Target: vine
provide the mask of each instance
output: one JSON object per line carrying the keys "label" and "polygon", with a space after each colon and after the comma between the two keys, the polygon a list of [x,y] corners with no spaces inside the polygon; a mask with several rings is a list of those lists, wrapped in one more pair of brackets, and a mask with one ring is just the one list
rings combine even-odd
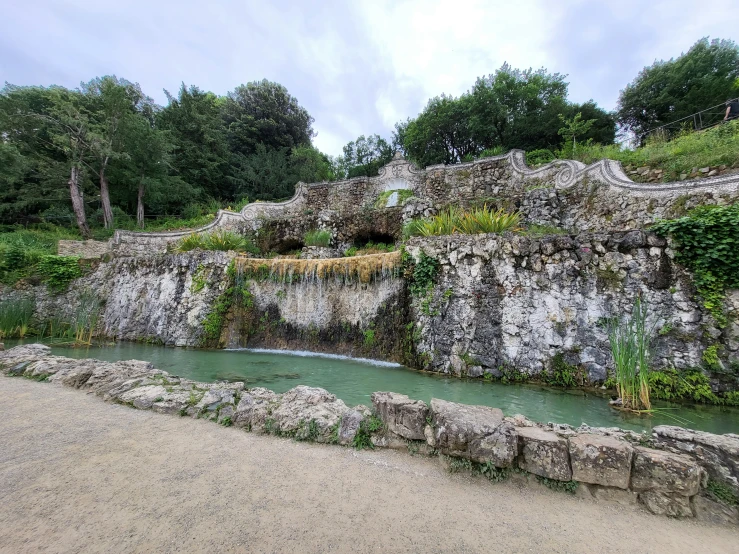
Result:
{"label": "vine", "polygon": [[435,282],[439,272],[440,265],[438,260],[425,254],[423,250],[420,251],[419,256],[417,260],[403,249],[401,255],[401,259],[404,275],[408,281],[410,293],[414,296],[426,296],[429,291]]}
{"label": "vine", "polygon": [[652,228],[656,233],[673,238],[676,243],[676,258],[693,272],[696,288],[703,301],[703,305],[715,319],[719,327],[725,327],[728,323],[728,316],[724,310],[725,289],[739,287],[739,204],[727,206],[699,206],[683,217],[677,219],[660,221]]}

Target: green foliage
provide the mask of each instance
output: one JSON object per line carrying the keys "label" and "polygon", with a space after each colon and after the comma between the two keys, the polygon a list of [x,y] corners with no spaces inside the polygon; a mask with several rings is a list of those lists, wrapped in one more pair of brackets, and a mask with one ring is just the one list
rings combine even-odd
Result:
{"label": "green foliage", "polygon": [[653,371],[649,373],[649,379],[650,395],[661,400],[674,401],[687,401],[699,403],[722,404],[723,400],[712,392],[708,376],[699,368],[690,368],[685,370],[667,369],[659,371]]}
{"label": "green foliage", "polygon": [[647,306],[638,295],[630,317],[622,321],[611,323],[609,330],[609,339],[615,366],[615,372],[614,376],[618,393],[625,408],[633,410],[651,410],[649,373],[650,345],[654,328],[647,325]]}
{"label": "green foliage", "polygon": [[714,317],[720,326],[727,326],[728,320],[723,308],[725,288],[739,288],[739,204],[725,206],[700,206],[685,216],[678,219],[660,221],[652,228],[655,232],[672,237],[676,243],[676,259],[685,265],[692,271],[696,287],[703,300],[704,306]]}
{"label": "green foliage", "polygon": [[736,495],[733,488],[723,483],[718,482],[709,478],[706,488],[707,491],[719,501],[729,506],[739,506],[739,496]]}
{"label": "green foliage", "polygon": [[575,494],[579,485],[578,481],[561,481],[540,476],[536,476],[537,480],[546,487],[559,492],[564,492],[570,494]]}
{"label": "green foliage", "polygon": [[40,259],[38,265],[38,271],[52,291],[57,292],[65,290],[71,281],[82,276],[82,271],[79,264],[79,257],[71,256],[44,255]]}
{"label": "green foliage", "polygon": [[189,235],[179,241],[176,246],[177,252],[186,252],[197,249],[219,251],[229,251],[248,252],[254,254],[258,254],[259,252],[250,239],[231,231],[223,230]]}
{"label": "green foliage", "polygon": [[448,469],[449,473],[472,472],[473,468],[473,462],[467,459],[463,458],[459,458],[453,457],[448,460]]}
{"label": "green foliage", "polygon": [[190,289],[192,293],[197,293],[203,290],[207,283],[206,272],[206,268],[201,263],[197,268],[192,277],[192,281]]}
{"label": "green foliage", "polygon": [[546,164],[552,162],[556,157],[552,151],[548,149],[536,149],[526,153],[526,161],[527,165],[534,167]]}
{"label": "green foliage", "polygon": [[338,178],[350,178],[364,176],[372,177],[378,175],[379,168],[386,164],[392,159],[393,149],[386,140],[375,134],[366,136],[362,135],[355,140],[350,142],[343,147],[343,155],[336,160],[335,169]]}
{"label": "green foliage", "polygon": [[233,425],[233,421],[231,417],[227,416],[220,420],[219,424],[225,427],[229,427]]}
{"label": "green foliage", "polygon": [[365,348],[369,349],[373,347],[375,343],[375,329],[367,329],[363,331],[363,344]]}
{"label": "green foliage", "polygon": [[304,238],[304,243],[306,246],[321,247],[329,247],[331,240],[331,232],[327,230],[316,229],[318,230],[311,230],[305,233]]}
{"label": "green foliage", "polygon": [[425,296],[432,287],[437,278],[440,267],[439,261],[427,255],[422,249],[419,254],[418,260],[413,260],[412,256],[403,251],[402,258],[403,259],[404,273],[408,281],[408,286],[412,295],[417,297],[421,296]]}
{"label": "green foliage", "polygon": [[0,301],[0,339],[7,338],[23,338],[28,333],[34,309],[34,302],[32,298],[22,297],[10,297]]}
{"label": "green foliage", "polygon": [[667,61],[661,60],[643,69],[632,83],[621,92],[618,103],[618,121],[641,137],[650,129],[688,116],[738,95],[736,80],[739,76],[739,49],[735,43],[729,40],[709,40],[704,38],[694,44],[688,52]]}
{"label": "green foliage", "polygon": [[702,360],[706,365],[709,369],[715,369],[720,367],[720,361],[718,353],[718,345],[712,345],[707,347],[702,354]]}
{"label": "green foliage", "polygon": [[510,475],[510,469],[506,468],[498,468],[490,461],[480,464],[476,464],[476,470],[483,476],[492,482],[501,482],[507,479]]}
{"label": "green foliage", "polygon": [[576,377],[578,372],[577,366],[566,363],[563,353],[559,352],[552,358],[550,371],[543,373],[542,378],[547,385],[565,388],[572,388],[578,385]]}
{"label": "green foliage", "polygon": [[371,439],[373,434],[382,431],[384,428],[384,424],[380,418],[373,414],[363,419],[352,441],[352,446],[358,450],[366,449],[375,449]]}
{"label": "green foliage", "polygon": [[497,233],[515,229],[519,225],[521,217],[520,213],[508,213],[501,209],[493,211],[486,206],[479,208],[473,208],[463,212],[458,208],[452,206],[432,217],[413,220],[407,223],[403,231],[404,237],[415,236],[429,236],[450,235],[455,233],[466,234]]}
{"label": "green foliage", "polygon": [[320,429],[316,420],[312,419],[308,422],[301,419],[298,424],[298,426],[293,436],[296,441],[301,441],[314,442],[320,437]]}
{"label": "green foliage", "polygon": [[72,311],[65,318],[55,317],[43,322],[38,331],[38,336],[68,341],[76,345],[90,345],[96,332],[102,306],[102,302],[96,294],[88,290],[84,290],[77,296],[77,302]]}
{"label": "green foliage", "polygon": [[[582,113],[578,112],[574,117],[568,118],[561,114],[558,116],[563,125],[558,131],[559,135],[563,136],[565,143],[563,149],[570,152],[574,155],[577,149],[577,144],[576,140],[578,136],[584,136],[592,127],[596,119],[582,120]],[[566,156],[570,158],[573,156]]]}

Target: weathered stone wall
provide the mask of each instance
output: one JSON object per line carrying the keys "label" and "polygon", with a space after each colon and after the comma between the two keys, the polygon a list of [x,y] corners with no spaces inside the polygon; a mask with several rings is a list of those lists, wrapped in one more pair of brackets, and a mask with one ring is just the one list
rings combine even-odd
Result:
{"label": "weathered stone wall", "polygon": [[440,271],[436,284],[426,297],[416,298],[412,310],[420,336],[418,350],[432,371],[473,376],[489,373],[498,377],[506,367],[534,375],[549,369],[554,355],[561,354],[566,363],[583,366],[591,383],[603,381],[612,362],[608,337],[608,320],[629,314],[638,293],[648,306],[655,333],[653,364],[655,368],[699,366],[704,348],[714,342],[725,345],[724,353],[730,361],[739,357],[739,336],[734,326],[722,330],[697,304],[689,276],[671,261],[674,254],[663,239],[639,230],[625,233],[558,235],[535,239],[514,235],[453,236],[411,239],[406,249],[417,258],[421,251],[440,262]]}
{"label": "weathered stone wall", "polygon": [[739,496],[739,436],[702,433],[675,427],[655,427],[654,438],[616,429],[574,428],[567,425],[537,424],[520,415],[507,418],[499,408],[465,405],[433,398],[429,404],[392,392],[372,393],[373,408],[382,425],[370,428],[362,423],[373,415],[365,405],[351,408],[326,390],[300,385],[281,395],[262,388],[247,389],[243,383],[198,383],[157,370],[150,363],[132,360],[112,363],[51,356],[49,347],[35,344],[0,352],[0,372],[8,376],[21,376],[93,392],[104,399],[165,414],[196,417],[252,431],[324,443],[353,444],[389,447],[457,460],[457,467],[475,468],[495,481],[506,478],[515,467],[525,479],[536,478],[552,486],[582,490],[581,497],[630,504],[640,503],[653,513],[675,517],[694,517],[708,522],[739,526],[739,510],[724,498],[713,495],[711,484]]}
{"label": "weathered stone wall", "polygon": [[84,259],[94,259],[99,258],[110,252],[111,248],[109,241],[102,241],[88,240],[84,241],[64,240],[59,240],[57,254],[63,256],[78,256]]}

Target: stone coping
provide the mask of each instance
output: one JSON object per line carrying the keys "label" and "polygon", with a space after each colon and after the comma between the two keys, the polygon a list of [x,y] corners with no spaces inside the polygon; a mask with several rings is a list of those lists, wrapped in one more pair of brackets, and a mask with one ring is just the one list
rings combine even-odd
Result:
{"label": "stone coping", "polygon": [[20,376],[93,392],[103,399],[161,413],[201,418],[254,431],[305,440],[345,445],[405,448],[409,451],[444,456],[453,467],[476,470],[496,481],[512,472],[532,475],[552,487],[573,490],[579,485],[585,496],[631,504],[640,503],[654,514],[692,518],[739,526],[739,510],[709,494],[708,484],[718,482],[724,491],[739,492],[737,473],[739,466],[739,434],[715,435],[668,426],[655,427],[653,437],[622,430],[535,423],[522,416],[505,417],[500,409],[432,399],[430,405],[394,392],[377,392],[372,395],[373,411],[363,405],[351,408],[324,389],[300,385],[280,395],[263,388],[247,388],[244,383],[203,383],[180,378],[154,368],[150,362],[133,360],[114,362],[53,356],[48,346],[31,343],[0,352],[0,371],[7,376]]}

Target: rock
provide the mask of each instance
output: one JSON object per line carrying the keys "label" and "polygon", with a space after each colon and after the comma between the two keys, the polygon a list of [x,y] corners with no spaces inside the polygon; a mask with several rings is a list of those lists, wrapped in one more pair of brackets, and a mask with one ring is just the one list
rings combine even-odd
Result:
{"label": "rock", "polygon": [[701,477],[701,468],[687,456],[641,447],[635,447],[634,465],[631,484],[634,491],[654,491],[662,493],[674,493],[684,496],[693,496],[699,492]]}
{"label": "rock", "polygon": [[644,232],[640,231],[632,231],[625,234],[619,242],[619,246],[618,247],[620,252],[625,252],[637,248],[643,247],[646,242],[646,238]]}
{"label": "rock", "polygon": [[557,252],[564,250],[570,250],[574,248],[574,242],[568,235],[558,235],[556,236],[552,236],[544,237],[541,241],[541,253],[545,255],[550,256]]}
{"label": "rock", "polygon": [[731,487],[736,495],[739,496],[739,445],[739,436],[730,434],[720,435],[686,429],[674,426],[658,426],[653,429],[656,444],[674,452],[688,454],[700,464],[706,471],[711,479]]}
{"label": "rock", "polygon": [[349,410],[342,417],[338,432],[338,444],[345,445],[351,444],[365,416],[359,410]]}
{"label": "rock", "polygon": [[[18,366],[20,364],[35,361],[51,354],[51,350],[48,346],[39,344],[30,344],[17,346],[5,351],[0,352],[0,370],[4,373],[9,373],[11,368]],[[19,374],[16,369],[13,374]]]}
{"label": "rock", "polygon": [[572,473],[572,479],[582,482],[623,489],[629,488],[633,451],[633,447],[628,443],[611,437],[589,434],[584,434],[569,438],[569,450]]}
{"label": "rock", "polygon": [[593,497],[597,500],[611,502],[621,505],[636,505],[638,498],[638,494],[632,491],[615,488],[590,485],[590,491]]}
{"label": "rock", "polygon": [[569,461],[568,440],[558,437],[555,433],[536,427],[518,428],[520,454],[517,465],[522,469],[539,476],[562,481],[568,481],[572,479],[572,472]]}
{"label": "rock", "polygon": [[217,422],[220,424],[224,424],[228,420],[233,425],[233,417],[235,413],[234,407],[231,403],[231,405],[225,405],[219,410],[218,415]]}
{"label": "rock", "polygon": [[411,399],[408,396],[391,392],[376,392],[371,395],[371,400],[378,417],[383,421],[389,431],[409,440],[421,440],[425,439],[424,431],[428,414],[428,408],[425,402]]}
{"label": "rock", "polygon": [[710,169],[710,167],[703,167],[705,168],[700,168],[698,171],[705,174],[709,173]]}
{"label": "rock", "polygon": [[195,406],[199,411],[206,411],[215,412],[221,405],[228,404],[234,404],[235,400],[235,390],[228,388],[222,388],[212,388],[205,392],[205,393],[201,399]]}
{"label": "rock", "polygon": [[646,506],[649,511],[657,515],[664,515],[672,517],[692,517],[693,515],[689,500],[687,497],[677,494],[671,494],[655,491],[647,491],[639,494],[639,501]]}
{"label": "rock", "polygon": [[179,389],[178,390],[166,392],[161,398],[161,400],[157,399],[151,406],[152,411],[172,415],[180,415],[186,412],[187,409],[190,405],[190,392]]}
{"label": "rock", "polygon": [[5,350],[5,346],[4,343],[0,342],[0,351],[4,351]]}
{"label": "rock", "polygon": [[739,525],[739,508],[721,503],[707,497],[700,495],[696,495],[692,500],[693,509],[696,519],[710,523],[727,525]]}
{"label": "rock", "polygon": [[284,435],[288,435],[305,440],[313,440],[317,442],[329,442],[334,426],[339,424],[343,415],[348,409],[345,403],[323,389],[301,385],[283,394],[278,405],[273,410],[271,416],[274,420],[275,430]]}
{"label": "rock", "polygon": [[259,431],[263,430],[266,419],[271,416],[274,408],[279,404],[280,396],[272,391],[262,388],[253,388],[242,394],[240,400],[233,417],[233,422],[235,426],[242,427],[250,430]]}
{"label": "rock", "polygon": [[161,385],[150,385],[139,387],[126,392],[119,396],[119,400],[124,403],[130,404],[139,409],[150,409],[155,402],[159,402],[164,400],[167,393],[166,389]]}
{"label": "rock", "polygon": [[460,404],[432,398],[431,405],[431,423],[427,440],[430,446],[435,447],[448,456],[460,457],[481,463],[490,461],[497,467],[510,467],[517,453],[517,439],[516,428],[510,423],[504,421],[502,410],[495,408]]}

